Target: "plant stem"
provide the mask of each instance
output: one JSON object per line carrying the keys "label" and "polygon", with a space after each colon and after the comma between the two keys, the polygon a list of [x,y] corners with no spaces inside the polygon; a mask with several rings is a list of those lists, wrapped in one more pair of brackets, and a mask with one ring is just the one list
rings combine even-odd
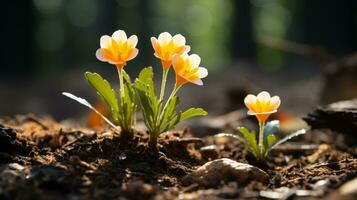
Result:
{"label": "plant stem", "polygon": [[123,73],[123,69],[118,69],[119,82],[120,88],[120,98],[121,102],[125,95],[124,90],[124,83],[122,73]]}
{"label": "plant stem", "polygon": [[[156,121],[157,123],[157,127],[158,125],[159,124],[164,113],[166,108],[168,105],[170,101],[175,95],[177,92],[181,87],[182,86],[176,86],[176,84],[172,92],[166,102],[162,110],[160,109],[159,110],[159,111],[158,117]],[[159,107],[161,108],[161,106]]]}
{"label": "plant stem", "polygon": [[148,146],[151,150],[156,151],[157,151],[157,137],[159,137],[155,134],[150,134],[149,143],[148,141]]}
{"label": "plant stem", "polygon": [[[126,113],[122,113],[125,112],[124,104],[123,104],[125,96],[124,86],[123,73],[124,70],[121,68],[120,68],[116,71],[118,71],[119,82],[120,92],[119,90],[120,100],[120,104],[122,115],[122,119],[123,121],[121,123],[122,132],[129,132],[130,127],[127,127],[128,123],[127,125]],[[119,114],[120,116],[120,113]]]}
{"label": "plant stem", "polygon": [[[167,100],[163,109],[163,112],[165,110],[168,105],[170,101],[176,94],[181,87],[182,86],[178,86],[176,84],[172,92]],[[161,119],[161,116],[160,117]]]}
{"label": "plant stem", "polygon": [[[164,96],[165,90],[165,88],[167,76],[169,69],[167,69],[163,68],[163,75],[162,79],[161,88],[160,94],[159,101],[160,102],[157,109],[158,111],[157,115],[154,122],[156,127],[155,126],[155,130],[159,125],[158,125],[160,121],[162,113],[164,109],[162,109],[162,101]],[[159,130],[156,130],[155,133],[156,136],[156,132],[159,132]],[[171,94],[168,100],[170,99],[172,94]],[[165,106],[166,108],[166,105]]]}
{"label": "plant stem", "polygon": [[264,155],[264,132],[265,122],[259,122],[259,141],[258,145],[260,152],[259,158],[260,157],[262,159]]}
{"label": "plant stem", "polygon": [[162,78],[161,89],[160,94],[159,101],[162,101],[164,97],[166,83],[167,77],[169,70],[170,69],[163,69],[163,74]]}

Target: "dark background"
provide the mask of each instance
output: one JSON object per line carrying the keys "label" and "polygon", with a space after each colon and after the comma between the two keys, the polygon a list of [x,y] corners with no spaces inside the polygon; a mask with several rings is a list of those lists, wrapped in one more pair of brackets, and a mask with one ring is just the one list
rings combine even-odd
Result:
{"label": "dark background", "polygon": [[[191,52],[199,54],[202,58],[202,65],[211,71],[206,85],[213,90],[189,86],[185,93],[189,97],[183,103],[201,104],[214,113],[218,113],[230,110],[227,106],[216,107],[208,105],[216,103],[206,92],[213,96],[225,96],[227,92],[226,88],[250,88],[254,91],[266,89],[278,93],[292,102],[286,107],[305,112],[298,105],[305,101],[307,111],[321,102],[321,92],[324,87],[324,74],[320,67],[330,62],[329,55],[338,58],[354,53],[357,46],[357,2],[352,0],[249,0],[236,1],[232,0],[120,0],[116,1],[102,0],[38,0],[26,1],[15,0],[2,2],[0,16],[2,20],[0,34],[2,43],[0,64],[1,68],[0,79],[0,115],[13,115],[19,113],[49,113],[59,120],[85,113],[84,108],[60,96],[61,91],[70,91],[95,101],[95,94],[86,84],[82,77],[84,71],[95,71],[101,73],[110,80],[115,81],[116,76],[112,67],[95,59],[95,52],[99,45],[99,38],[105,34],[111,35],[116,29],[124,29],[128,35],[136,34],[139,38],[138,47],[140,51],[139,56],[129,63],[126,69],[134,77],[143,66],[153,65],[158,68],[157,73],[160,73],[159,62],[153,56],[150,38],[164,31],[183,34],[192,48]],[[305,49],[294,44],[312,45],[302,47],[318,47],[312,51],[321,52],[329,52],[326,57],[318,54],[317,58],[306,53]],[[225,74],[235,77],[227,81]],[[318,97],[301,98],[309,95]],[[203,103],[201,98],[208,98]],[[275,44],[276,39],[282,43]],[[197,98],[191,94],[201,95]],[[216,89],[216,93],[209,92]]]}

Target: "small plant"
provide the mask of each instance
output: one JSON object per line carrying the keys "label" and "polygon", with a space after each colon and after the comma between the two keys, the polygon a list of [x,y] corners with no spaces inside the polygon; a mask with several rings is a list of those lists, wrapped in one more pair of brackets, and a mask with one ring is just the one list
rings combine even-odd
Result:
{"label": "small plant", "polygon": [[[190,46],[185,45],[186,41],[182,35],[178,34],[172,37],[169,33],[165,32],[160,34],[158,38],[152,37],[151,41],[155,51],[154,55],[161,60],[163,71],[163,75],[159,97],[157,97],[153,79],[154,75],[152,67],[148,67],[143,69],[133,84],[130,78],[123,69],[128,61],[136,57],[138,53],[138,49],[136,47],[138,39],[135,35],[128,38],[124,31],[118,29],[111,37],[106,35],[101,37],[100,42],[100,47],[96,53],[96,57],[101,61],[115,65],[118,73],[120,90],[118,91],[119,101],[116,93],[109,83],[98,74],[89,72],[85,72],[85,77],[92,87],[94,87],[101,98],[106,104],[111,112],[113,123],[95,108],[86,100],[69,93],[63,92],[64,95],[90,108],[100,116],[113,128],[118,129],[115,124],[119,125],[122,133],[133,133],[135,122],[135,115],[137,107],[140,107],[150,136],[149,141],[149,147],[156,149],[157,139],[160,134],[173,128],[181,121],[196,116],[200,116],[207,115],[207,112],[200,108],[191,108],[183,112],[177,112],[176,108],[179,103],[179,99],[176,95],[179,89],[185,84],[190,82],[199,85],[203,85],[202,79],[208,75],[207,69],[199,66],[201,60],[199,56],[195,54],[189,55]],[[176,83],[169,97],[164,102],[165,96],[166,79],[171,66],[173,67],[176,75]]]}
{"label": "small plant", "polygon": [[[131,60],[137,56],[138,50],[136,47],[138,40],[137,36],[133,35],[128,38],[125,32],[120,29],[112,34],[112,36],[105,35],[100,38],[100,47],[96,52],[96,56],[100,61],[107,62],[116,66],[116,68],[118,75],[120,88],[118,93],[119,101],[118,101],[116,93],[107,80],[103,79],[98,73],[85,72],[85,78],[89,83],[97,92],[100,97],[108,107],[111,112],[111,116],[115,123],[119,125],[122,133],[127,133],[129,134],[133,132],[133,128],[135,124],[135,114],[137,106],[135,88],[128,75],[125,73],[124,68],[129,60]],[[116,129],[118,127],[97,110],[87,101],[72,94],[65,92],[62,94],[90,108],[99,115],[111,126]]]}
{"label": "small plant", "polygon": [[274,120],[269,122],[266,122],[268,118],[271,114],[276,112],[280,105],[280,99],[278,96],[270,97],[270,93],[263,91],[256,96],[251,94],[247,95],[244,101],[245,104],[249,110],[247,115],[253,115],[258,119],[259,126],[258,143],[256,138],[256,134],[254,131],[250,131],[244,127],[237,127],[238,131],[244,136],[242,137],[237,135],[226,133],[221,133],[216,135],[216,137],[227,136],[234,138],[238,140],[247,145],[250,152],[255,156],[257,160],[264,160],[268,155],[270,151],[278,146],[283,143],[298,135],[305,134],[306,130],[304,129],[299,130],[286,136],[282,139],[278,141],[274,134],[278,129],[280,124],[278,120]]}
{"label": "small plant", "polygon": [[[165,32],[159,35],[158,39],[151,37],[152,45],[155,51],[154,55],[161,60],[163,70],[163,74],[160,93],[159,97],[157,97],[153,80],[153,71],[151,67],[146,68],[142,70],[135,82],[136,91],[139,97],[141,107],[145,123],[147,127],[150,136],[149,141],[149,147],[156,150],[157,139],[160,134],[173,128],[181,121],[197,116],[202,116],[207,115],[207,112],[200,108],[191,108],[183,112],[176,112],[176,108],[179,103],[179,99],[176,95],[179,89],[186,83],[193,83],[199,85],[203,84],[201,79],[208,75],[207,69],[199,66],[201,60],[199,56],[195,54],[189,55],[187,54],[191,47],[185,45],[186,42],[184,37],[178,34],[172,37],[169,33]],[[165,103],[164,101],[166,81],[169,70],[171,66],[173,67],[176,75],[176,83],[171,93]]]}

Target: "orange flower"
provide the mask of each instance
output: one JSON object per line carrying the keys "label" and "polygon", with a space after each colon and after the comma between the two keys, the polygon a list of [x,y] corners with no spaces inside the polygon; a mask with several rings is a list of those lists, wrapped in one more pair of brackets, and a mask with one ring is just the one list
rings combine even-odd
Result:
{"label": "orange flower", "polygon": [[188,53],[190,50],[190,46],[185,45],[186,41],[185,37],[180,34],[178,34],[172,37],[170,33],[166,32],[164,32],[159,35],[158,39],[154,38],[156,37],[151,37],[151,39],[152,45],[155,51],[154,55],[161,60],[162,64],[162,65],[165,70],[168,69],[171,65],[172,60],[175,55],[175,54],[179,54]]}
{"label": "orange flower", "polygon": [[271,97],[269,93],[265,91],[261,92],[256,96],[251,94],[250,94],[245,97],[244,102],[248,109],[249,109],[248,114],[249,115],[255,115],[259,122],[263,122],[264,123],[266,121],[270,114],[277,112],[277,110],[280,105],[280,98],[277,96]]}
{"label": "orange flower", "polygon": [[201,59],[198,55],[194,54],[190,55],[186,54],[181,54],[183,55],[176,55],[173,59],[172,63],[176,74],[176,87],[182,86],[184,84],[188,82],[190,82],[199,85],[203,85],[203,83],[201,79],[207,77],[208,73],[207,69],[203,67],[199,67],[201,60]]}
{"label": "orange flower", "polygon": [[138,49],[136,47],[138,40],[137,35],[132,35],[128,39],[126,33],[122,30],[118,30],[113,33],[111,37],[107,35],[102,36],[100,39],[100,47],[96,52],[96,57],[101,61],[116,65],[118,69],[122,69],[126,64],[126,62],[136,57],[138,53]]}

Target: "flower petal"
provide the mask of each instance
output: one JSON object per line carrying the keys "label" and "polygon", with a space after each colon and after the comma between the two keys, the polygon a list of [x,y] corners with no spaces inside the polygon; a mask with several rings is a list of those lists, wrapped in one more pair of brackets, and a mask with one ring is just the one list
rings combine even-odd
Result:
{"label": "flower petal", "polygon": [[191,49],[192,48],[188,45],[186,45],[182,53],[180,54],[187,54]]}
{"label": "flower petal", "polygon": [[280,97],[279,96],[276,96],[272,97],[270,101],[270,106],[271,104],[272,109],[277,110],[280,105],[281,101],[280,102]]}
{"label": "flower petal", "polygon": [[260,102],[266,102],[270,100],[270,98],[271,98],[269,93],[265,91],[260,92],[257,96],[257,98],[258,98]]}
{"label": "flower petal", "polygon": [[104,62],[108,60],[105,58],[103,50],[101,48],[97,50],[96,53],[96,58],[99,60]]}
{"label": "flower petal", "polygon": [[100,47],[102,48],[106,48],[111,45],[112,38],[110,36],[106,35],[105,35],[101,37],[100,40]]}
{"label": "flower petal", "polygon": [[156,48],[158,42],[156,38],[155,37],[151,37],[151,43],[154,49]]}
{"label": "flower petal", "polygon": [[185,37],[180,34],[176,34],[178,35],[173,36],[173,38],[172,38],[174,42],[175,45],[177,46],[181,46],[185,45],[186,41]]}
{"label": "flower petal", "polygon": [[175,71],[178,72],[179,69],[183,67],[183,62],[186,55],[175,55],[172,60],[172,64]]}
{"label": "flower petal", "polygon": [[116,42],[120,43],[124,43],[127,39],[127,37],[126,33],[122,30],[119,30],[115,31],[112,35],[112,36]]}
{"label": "flower petal", "polygon": [[121,61],[110,60],[108,61],[107,62],[114,65],[120,64],[122,64],[125,63]]}
{"label": "flower petal", "polygon": [[257,97],[255,95],[249,94],[245,97],[244,102],[246,104],[255,104],[256,100]]}
{"label": "flower petal", "polygon": [[129,37],[128,41],[132,48],[135,48],[137,44],[138,40],[138,37],[135,35],[133,35]]}
{"label": "flower petal", "polygon": [[190,82],[194,83],[194,84],[202,86],[203,85],[203,81],[200,79],[192,79],[194,80],[190,80]]}
{"label": "flower petal", "polygon": [[251,110],[250,110],[246,113],[249,115],[265,115],[275,113],[278,111],[276,110],[274,110],[266,112],[255,112]]}
{"label": "flower petal", "polygon": [[131,60],[137,56],[139,51],[136,47],[135,49],[133,49],[129,56],[128,55],[127,61]]}
{"label": "flower petal", "polygon": [[151,37],[151,41],[154,51],[155,51],[154,55],[158,58],[160,59],[161,57],[160,58],[161,54],[161,51],[158,41],[155,37]]}
{"label": "flower petal", "polygon": [[197,54],[193,54],[189,56],[189,59],[192,66],[192,68],[196,68],[200,65],[201,59]]}
{"label": "flower petal", "polygon": [[198,71],[197,72],[198,76],[199,74],[199,78],[204,78],[208,76],[208,70],[207,69],[203,67],[199,67]]}
{"label": "flower petal", "polygon": [[158,40],[160,44],[160,45],[165,44],[166,44],[172,40],[172,38],[171,34],[167,32],[164,32],[159,35]]}

